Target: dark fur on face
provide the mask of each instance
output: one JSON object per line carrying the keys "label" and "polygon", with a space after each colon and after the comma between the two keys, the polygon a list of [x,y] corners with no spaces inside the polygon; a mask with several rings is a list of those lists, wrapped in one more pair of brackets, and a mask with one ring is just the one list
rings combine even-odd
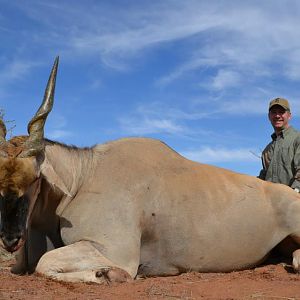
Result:
{"label": "dark fur on face", "polygon": [[20,241],[26,234],[25,230],[26,226],[26,222],[29,204],[29,200],[24,197],[19,198],[14,194],[10,193],[4,197],[0,197],[1,226],[0,232],[0,236],[7,251],[12,252],[16,251],[20,246]]}
{"label": "dark fur on face", "polygon": [[[16,251],[24,239],[26,232],[26,222],[28,213],[29,201],[26,192],[38,176],[37,171],[35,157],[19,158],[14,155],[10,155],[9,157],[0,157],[0,203],[1,223],[0,236],[6,249],[11,252]],[[14,143],[7,147],[7,153],[13,149],[18,149],[22,146],[14,146]],[[14,153],[18,153],[15,150]]]}

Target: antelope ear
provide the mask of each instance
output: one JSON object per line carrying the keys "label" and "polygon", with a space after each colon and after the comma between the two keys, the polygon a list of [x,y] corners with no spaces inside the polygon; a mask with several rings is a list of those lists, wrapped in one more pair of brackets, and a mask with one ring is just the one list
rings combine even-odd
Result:
{"label": "antelope ear", "polygon": [[6,128],[5,124],[1,117],[0,118],[0,144],[5,143],[5,139],[7,131]]}
{"label": "antelope ear", "polygon": [[[5,146],[6,142],[5,138],[6,136],[7,131],[6,128],[5,124],[1,117],[0,118],[0,147],[3,146]],[[2,149],[0,149],[0,157],[3,156],[1,157],[6,157],[8,156],[6,152]]]}
{"label": "antelope ear", "polygon": [[66,186],[63,180],[58,175],[53,168],[49,161],[45,158],[45,159],[41,166],[41,174],[53,187],[58,189],[66,195],[70,197],[72,197],[71,193]]}

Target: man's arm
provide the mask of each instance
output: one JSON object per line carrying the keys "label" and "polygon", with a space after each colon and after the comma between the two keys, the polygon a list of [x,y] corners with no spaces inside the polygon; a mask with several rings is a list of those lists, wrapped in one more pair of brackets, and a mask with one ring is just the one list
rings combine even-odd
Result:
{"label": "man's arm", "polygon": [[263,179],[261,180],[265,180],[267,171],[266,168],[266,148],[262,153],[261,157],[262,167],[262,168],[258,176],[258,178]]}
{"label": "man's arm", "polygon": [[293,189],[297,189],[299,193],[300,189],[300,134],[299,134],[294,143],[294,149],[293,168],[293,174],[294,174],[291,186]]}

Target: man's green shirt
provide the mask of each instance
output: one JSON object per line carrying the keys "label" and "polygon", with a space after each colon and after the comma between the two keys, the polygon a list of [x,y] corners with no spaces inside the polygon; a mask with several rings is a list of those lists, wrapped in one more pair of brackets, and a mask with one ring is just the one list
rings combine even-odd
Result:
{"label": "man's green shirt", "polygon": [[289,128],[283,130],[278,137],[274,132],[272,135],[272,141],[264,150],[262,154],[262,160],[263,168],[260,173],[259,178],[268,181],[277,183],[281,183],[287,185],[291,187],[300,189],[300,133],[292,127],[287,127]]}

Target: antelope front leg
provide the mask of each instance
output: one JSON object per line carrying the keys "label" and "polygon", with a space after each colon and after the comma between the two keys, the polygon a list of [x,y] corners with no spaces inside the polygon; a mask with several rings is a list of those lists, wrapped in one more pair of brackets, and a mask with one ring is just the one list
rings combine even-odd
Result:
{"label": "antelope front leg", "polygon": [[300,249],[299,249],[293,252],[293,267],[295,272],[300,273]]}
{"label": "antelope front leg", "polygon": [[123,282],[132,280],[132,276],[124,270],[122,268],[106,258],[94,247],[93,243],[86,241],[81,241],[76,243],[53,250],[48,252],[42,256],[36,268],[36,272],[53,279],[61,281],[76,282],[93,282],[98,283]]}
{"label": "antelope front leg", "polygon": [[26,255],[26,251],[25,246],[24,244],[16,253],[15,256],[16,262],[11,268],[11,272],[14,274],[23,275],[24,273],[25,275],[28,270]]}

